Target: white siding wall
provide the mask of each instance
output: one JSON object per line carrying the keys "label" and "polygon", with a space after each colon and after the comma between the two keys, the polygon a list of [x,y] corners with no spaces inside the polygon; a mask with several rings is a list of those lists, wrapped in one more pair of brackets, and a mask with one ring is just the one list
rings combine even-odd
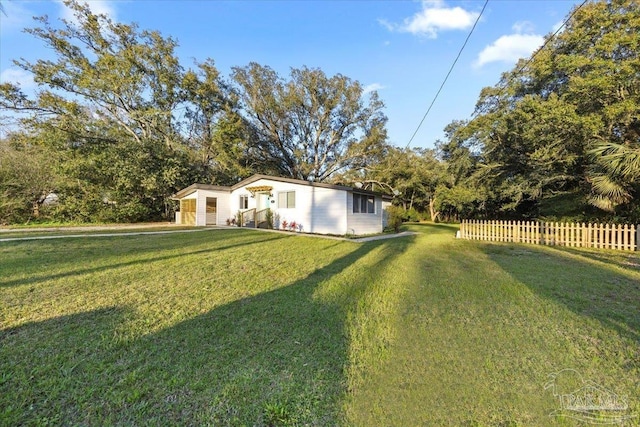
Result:
{"label": "white siding wall", "polygon": [[388,201],[382,201],[382,223],[383,229],[388,226],[388,214],[386,210],[388,207],[392,206],[392,202]]}
{"label": "white siding wall", "polygon": [[353,194],[348,191],[347,202],[347,214],[346,212],[348,233],[357,235],[379,233],[383,231],[382,221],[383,217],[382,204],[382,199],[378,196],[375,197],[375,214],[365,213],[353,213]]}
{"label": "white siding wall", "polygon": [[[380,197],[375,197],[375,214],[353,213],[353,195],[349,191],[261,179],[248,185],[249,187],[260,186],[271,186],[273,196],[269,204],[274,212],[275,227],[281,228],[282,221],[295,222],[300,225],[303,232],[325,234],[357,234],[355,235],[378,233],[383,230],[383,203]],[[217,224],[224,225],[227,219],[233,218],[239,209],[240,195],[248,195],[248,209],[256,208],[256,198],[252,198],[244,186],[231,192],[198,189],[184,199],[197,199],[196,208],[196,225],[201,226],[206,225],[206,197],[217,197]],[[278,206],[278,193],[288,191],[295,191],[295,208],[286,208]]]}
{"label": "white siding wall", "polygon": [[[250,209],[256,209],[256,199],[251,197],[251,193],[247,191],[243,188],[233,191],[229,196],[229,214],[228,218],[233,218],[237,213],[240,210],[244,211]],[[248,198],[248,205],[247,209],[240,209],[240,196],[245,194]],[[257,184],[251,184],[250,187]]]}
{"label": "white siding wall", "polygon": [[218,225],[226,225],[226,220],[232,217],[234,215],[230,209],[230,203],[231,196],[230,192],[217,192],[218,202],[217,200]]}
{"label": "white siding wall", "polygon": [[[217,214],[216,225],[225,225],[226,220],[229,216],[229,192],[220,192],[216,191],[199,189],[194,193],[197,200],[196,205],[196,226],[205,226],[207,222],[206,213],[206,200],[208,197],[213,198],[217,198]],[[194,198],[190,196],[184,198]]]}
{"label": "white siding wall", "polygon": [[[274,212],[275,227],[280,228],[283,221],[294,222],[302,226],[302,232],[329,234],[345,234],[347,230],[346,223],[345,209],[347,198],[345,191],[262,179],[247,185],[251,187],[268,185],[273,187],[271,208]],[[278,206],[278,192],[295,191],[295,208],[282,208]],[[237,212],[239,204],[239,195],[249,193],[244,187],[233,191],[231,195],[232,212]],[[249,208],[255,208],[256,199],[249,197]]]}

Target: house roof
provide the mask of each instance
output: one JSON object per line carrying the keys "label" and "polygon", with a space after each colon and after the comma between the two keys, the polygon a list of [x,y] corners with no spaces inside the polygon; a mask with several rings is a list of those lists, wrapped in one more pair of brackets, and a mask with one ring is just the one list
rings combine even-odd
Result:
{"label": "house roof", "polygon": [[298,179],[281,177],[272,176],[260,174],[255,174],[245,179],[232,186],[231,189],[234,190],[253,183],[262,179],[280,182],[283,182],[301,185],[316,187],[336,189],[347,191],[353,190],[352,187],[330,184],[318,182],[312,182]]}
{"label": "house roof", "polygon": [[225,186],[221,186],[205,184],[201,184],[195,183],[175,193],[171,198],[174,199],[180,199],[185,197],[191,194],[200,189],[216,191],[231,192],[231,187]]}
{"label": "house roof", "polygon": [[322,188],[327,188],[346,191],[354,191],[360,193],[382,196],[383,200],[391,200],[392,197],[382,193],[365,190],[347,186],[332,184],[317,182],[312,182],[298,179],[281,177],[259,174],[255,174],[231,186],[220,186],[205,184],[193,184],[179,191],[171,197],[174,199],[180,199],[185,197],[200,189],[207,190],[229,192],[245,186],[249,185],[262,179],[268,180]]}

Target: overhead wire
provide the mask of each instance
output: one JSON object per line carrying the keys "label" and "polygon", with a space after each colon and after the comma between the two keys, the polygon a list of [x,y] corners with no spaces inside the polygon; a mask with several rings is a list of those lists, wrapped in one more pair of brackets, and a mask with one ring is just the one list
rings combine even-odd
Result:
{"label": "overhead wire", "polygon": [[418,132],[426,118],[430,112],[448,79],[460,57],[467,44],[477,25],[485,10],[489,0],[485,0],[485,2],[477,18],[469,32],[464,42],[445,77],[428,108],[406,146],[408,148]]}
{"label": "overhead wire", "polygon": [[536,55],[544,49],[560,32],[566,25],[569,21],[589,0],[584,0],[579,6],[575,8],[556,30],[552,35],[548,37],[545,41],[530,57],[516,72],[512,74],[512,78],[518,75],[532,62]]}
{"label": "overhead wire", "polygon": [[[431,110],[450,75],[464,49],[483,13],[487,5],[489,0],[486,0],[480,13],[469,33],[443,81],[433,99],[422,119],[407,144],[406,148],[408,148]],[[584,0],[579,6],[575,8],[556,30],[552,35],[548,37],[545,41],[530,57],[518,70],[511,75],[511,78],[515,78],[518,75],[531,63],[538,53],[542,51],[562,30],[573,16],[590,0]]]}

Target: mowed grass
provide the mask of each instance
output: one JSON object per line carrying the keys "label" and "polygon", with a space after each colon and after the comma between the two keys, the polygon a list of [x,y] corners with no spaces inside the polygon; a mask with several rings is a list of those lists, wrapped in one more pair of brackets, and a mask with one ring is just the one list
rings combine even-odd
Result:
{"label": "mowed grass", "polygon": [[482,243],[454,240],[455,226],[413,225],[416,236],[362,243],[235,229],[161,235],[126,236],[0,243],[0,425],[307,425],[388,426],[449,425],[582,425],[571,419],[548,416],[561,407],[550,390],[543,389],[551,373],[570,368],[629,401],[625,425],[638,425],[640,408],[640,257],[630,254]]}

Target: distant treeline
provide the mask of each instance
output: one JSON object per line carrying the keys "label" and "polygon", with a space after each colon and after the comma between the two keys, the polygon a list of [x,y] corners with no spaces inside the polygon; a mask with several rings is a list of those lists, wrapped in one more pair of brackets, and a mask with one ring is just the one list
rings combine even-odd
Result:
{"label": "distant treeline", "polygon": [[0,101],[6,137],[0,141],[0,224],[32,221],[131,222],[171,218],[175,208],[170,195],[195,182],[229,185],[256,172],[309,180],[361,185],[394,195],[395,203],[404,208],[406,219],[455,220],[465,218],[600,220],[640,221],[640,11],[640,4],[633,0],[591,1],[576,9],[564,28],[530,58],[523,59],[494,86],[482,90],[472,119],[448,124],[445,141],[429,141],[436,149],[400,149],[387,143],[385,109],[376,92],[366,93],[360,83],[342,75],[328,76],[318,69],[298,68],[284,78],[267,66],[254,63],[234,69],[229,77],[222,77],[210,58],[186,70],[175,55],[176,41],[157,32],[142,30],[136,25],[115,22],[74,1],[65,2],[75,13],[76,23],[52,23],[45,17],[36,19],[36,27],[25,30],[54,52],[54,60],[15,60],[15,64],[33,75],[39,89],[32,96],[13,83],[0,84]]}

